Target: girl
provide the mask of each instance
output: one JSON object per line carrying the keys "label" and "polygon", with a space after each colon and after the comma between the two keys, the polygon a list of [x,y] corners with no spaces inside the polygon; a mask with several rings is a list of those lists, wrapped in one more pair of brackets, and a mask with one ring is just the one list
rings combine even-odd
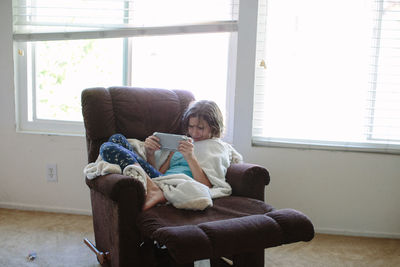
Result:
{"label": "girl", "polygon": [[[196,143],[204,140],[215,139],[218,145],[223,142],[219,139],[223,130],[223,115],[215,102],[206,100],[202,100],[193,103],[189,106],[182,119],[183,128],[191,139],[179,141],[178,151],[170,153],[164,164],[157,170],[155,167],[155,152],[161,148],[158,137],[153,135],[146,138],[144,144],[147,162],[142,159],[135,153],[125,137],[119,134],[112,136],[109,141],[103,144],[100,149],[100,154],[103,159],[108,162],[120,165],[121,170],[132,164],[139,166],[146,172],[147,190],[146,198],[143,210],[146,210],[160,203],[167,202],[161,190],[150,178],[177,173],[183,173],[191,177],[197,181],[211,188],[213,184],[202,168],[200,163],[205,159],[196,158],[195,147]],[[226,164],[224,171],[230,165],[223,160],[221,162]]]}

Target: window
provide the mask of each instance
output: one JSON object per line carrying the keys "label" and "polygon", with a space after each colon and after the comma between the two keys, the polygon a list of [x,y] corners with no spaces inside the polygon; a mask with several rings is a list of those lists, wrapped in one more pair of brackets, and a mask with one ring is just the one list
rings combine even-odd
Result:
{"label": "window", "polygon": [[261,145],[368,151],[391,153],[400,153],[400,21],[400,1],[388,0],[323,1],[319,0],[296,1],[259,0],[259,12],[253,126],[253,144]]}
{"label": "window", "polygon": [[143,87],[165,88],[169,89],[186,88],[195,93],[197,99],[205,99],[213,97],[221,109],[226,110],[225,106],[226,90],[221,90],[221,88],[227,88],[227,68],[230,33],[212,33],[210,34],[195,34],[168,36],[142,37],[132,40],[134,49],[132,52],[132,75],[131,82],[134,86]]}
{"label": "window", "polygon": [[229,102],[229,91],[234,88],[229,82],[235,54],[233,47],[236,40],[238,5],[238,0],[168,0],[74,0],[62,1],[40,0],[14,0],[13,6],[18,125],[19,131],[72,134],[83,134],[80,95],[83,88],[116,86],[123,85],[152,88],[183,89],[192,91],[198,99],[208,98],[216,101],[228,118]]}

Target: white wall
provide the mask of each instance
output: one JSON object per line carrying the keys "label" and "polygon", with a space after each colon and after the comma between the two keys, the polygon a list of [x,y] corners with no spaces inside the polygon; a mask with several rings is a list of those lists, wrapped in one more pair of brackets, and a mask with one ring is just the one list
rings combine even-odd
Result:
{"label": "white wall", "polygon": [[[43,209],[47,210],[80,213],[90,213],[89,191],[85,185],[82,171],[87,161],[84,137],[71,137],[16,133],[15,128],[15,112],[13,66],[12,17],[12,0],[0,1],[0,122],[0,144],[1,150],[0,173],[0,207]],[[46,173],[45,169],[46,163],[57,163],[59,183],[47,183],[45,177]]]}
{"label": "white wall", "polygon": [[[239,28],[238,58],[236,102],[235,114],[234,144],[244,156],[246,161],[266,166],[271,174],[271,184],[267,188],[267,201],[277,208],[293,208],[304,212],[310,217],[318,231],[323,232],[395,237],[400,239],[400,194],[396,193],[400,186],[400,156],[363,153],[320,151],[276,148],[252,147],[250,142],[252,101],[253,67],[254,48],[252,44],[255,39],[255,19],[253,15],[257,0],[245,0],[241,8],[241,24]],[[84,137],[53,136],[15,133],[14,85],[13,73],[11,0],[0,1],[0,145],[1,149],[0,174],[0,207],[32,209],[90,214],[89,191],[85,185],[82,170],[86,163],[86,150]],[[45,163],[57,163],[59,183],[47,183],[45,177]]]}

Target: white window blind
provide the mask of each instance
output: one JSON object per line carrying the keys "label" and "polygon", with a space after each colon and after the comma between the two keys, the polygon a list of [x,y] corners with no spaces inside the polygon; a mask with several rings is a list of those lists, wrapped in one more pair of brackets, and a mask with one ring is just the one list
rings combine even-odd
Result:
{"label": "white window blind", "polygon": [[266,40],[267,12],[267,0],[259,0],[258,3],[257,33],[256,52],[256,56],[255,81],[253,111],[253,136],[263,136],[264,120],[264,115],[265,111],[264,104],[265,95],[266,63]]}
{"label": "white window blind", "polygon": [[375,11],[373,41],[373,54],[371,66],[372,71],[371,86],[371,90],[369,93],[369,113],[367,117],[366,134],[369,140],[383,141],[387,140],[389,141],[400,142],[400,0],[380,0],[375,2]]}
{"label": "white window blind", "polygon": [[225,32],[237,31],[238,0],[167,0],[61,0],[13,0],[14,41],[37,41],[81,39],[110,38],[155,35],[198,33]]}
{"label": "white window blind", "polygon": [[259,0],[259,9],[253,121],[253,144],[260,145],[307,148],[378,152],[400,154],[400,0],[390,0],[321,1],[313,0],[297,1]]}

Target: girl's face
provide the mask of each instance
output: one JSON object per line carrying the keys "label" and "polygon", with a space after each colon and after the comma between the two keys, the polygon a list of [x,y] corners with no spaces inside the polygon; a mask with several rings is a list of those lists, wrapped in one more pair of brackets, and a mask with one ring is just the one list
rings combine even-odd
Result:
{"label": "girl's face", "polygon": [[207,122],[201,118],[196,117],[192,117],[189,119],[188,128],[188,134],[193,138],[194,142],[209,139],[212,137],[211,128]]}

